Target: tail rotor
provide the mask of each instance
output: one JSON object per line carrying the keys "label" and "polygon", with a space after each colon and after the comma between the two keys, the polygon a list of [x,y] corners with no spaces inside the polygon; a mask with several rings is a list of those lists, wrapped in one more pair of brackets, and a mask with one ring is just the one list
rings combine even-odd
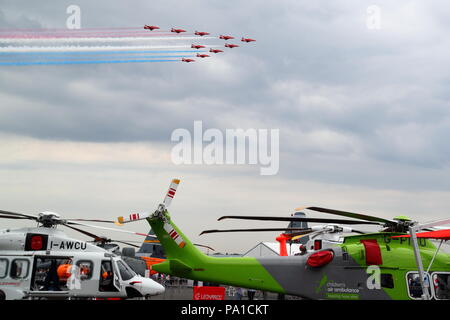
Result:
{"label": "tail rotor", "polygon": [[142,220],[149,218],[153,214],[160,214],[166,210],[170,205],[174,197],[180,181],[179,179],[173,179],[170,184],[169,188],[162,203],[158,205],[158,207],[155,213],[133,213],[128,216],[122,216],[117,218],[116,225],[122,225],[126,223]]}

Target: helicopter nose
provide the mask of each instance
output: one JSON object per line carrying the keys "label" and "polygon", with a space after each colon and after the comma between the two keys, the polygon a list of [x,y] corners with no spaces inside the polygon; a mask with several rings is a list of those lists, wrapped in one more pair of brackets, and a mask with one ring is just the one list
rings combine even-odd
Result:
{"label": "helicopter nose", "polygon": [[158,283],[156,283],[157,287],[156,290],[156,294],[163,294],[165,291],[165,287]]}
{"label": "helicopter nose", "polygon": [[153,295],[157,295],[161,294],[165,292],[165,287],[158,283],[158,282],[151,280],[150,279],[151,283],[151,294]]}

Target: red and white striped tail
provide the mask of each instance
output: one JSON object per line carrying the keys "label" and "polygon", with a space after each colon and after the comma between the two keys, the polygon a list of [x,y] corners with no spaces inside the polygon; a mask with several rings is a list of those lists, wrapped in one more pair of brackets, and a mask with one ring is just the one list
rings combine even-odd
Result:
{"label": "red and white striped tail", "polygon": [[165,222],[163,227],[164,229],[175,242],[180,248],[183,248],[186,244],[182,237],[176,231],[169,223]]}
{"label": "red and white striped tail", "polygon": [[138,213],[133,213],[128,216],[122,217],[118,217],[118,221],[120,224],[127,223],[140,220],[143,220],[149,217],[151,215],[147,213],[142,214]]}
{"label": "red and white striped tail", "polygon": [[177,188],[180,182],[180,180],[178,179],[173,179],[170,185],[164,200],[163,203],[165,205],[166,209],[170,204],[172,200],[175,195]]}

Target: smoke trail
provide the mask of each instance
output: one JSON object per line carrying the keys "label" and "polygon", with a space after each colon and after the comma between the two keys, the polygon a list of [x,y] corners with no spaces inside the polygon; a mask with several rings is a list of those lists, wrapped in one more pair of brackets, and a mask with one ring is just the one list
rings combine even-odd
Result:
{"label": "smoke trail", "polygon": [[14,33],[0,34],[1,39],[52,39],[67,38],[71,38],[76,39],[80,38],[107,37],[115,38],[124,37],[134,37],[138,36],[145,37],[170,36],[176,36],[169,32],[163,32],[156,34],[144,32],[136,32],[134,33],[123,33],[119,34],[115,33],[64,33],[42,34],[30,34],[22,33],[18,34]]}
{"label": "smoke trail", "polygon": [[64,34],[68,35],[75,34],[83,34],[96,33],[100,34],[107,33],[115,34],[130,33],[140,32],[145,33],[158,33],[162,32],[169,33],[172,31],[168,30],[154,30],[152,31],[141,28],[137,28],[135,29],[125,29],[121,30],[111,29],[103,29],[99,30],[93,29],[63,29],[59,30],[55,29],[56,30],[34,29],[35,30],[29,29],[24,29],[20,30],[12,29],[0,29],[0,34],[15,34],[19,35],[30,34],[38,35],[53,34]]}
{"label": "smoke trail", "polygon": [[11,62],[0,62],[0,66],[20,66],[43,65],[61,65],[82,64],[94,64],[117,63],[132,63],[155,62],[168,62],[181,61],[178,59],[161,59],[157,60],[149,59],[132,59],[130,60],[97,60],[75,61],[41,61],[27,62],[23,61]]}
{"label": "smoke trail", "polygon": [[50,57],[57,56],[67,56],[74,55],[72,56],[89,55],[103,55],[126,54],[153,54],[170,53],[174,54],[179,53],[200,53],[209,52],[206,50],[122,50],[124,51],[119,50],[115,51],[76,51],[50,52],[46,51],[38,52],[0,52],[0,58],[7,58],[12,56],[19,57],[25,57],[46,56]]}
{"label": "smoke trail", "polygon": [[[181,58],[195,57],[195,53],[205,53],[210,48],[219,48],[223,45],[207,45],[204,40],[218,39],[218,37],[208,36],[198,36],[193,33],[186,33],[180,34],[161,30],[153,31],[145,30],[141,27],[132,27],[128,28],[95,28],[74,30],[60,29],[16,29],[0,30],[0,66],[54,65],[87,64],[114,63],[159,62],[181,61]],[[195,49],[193,43],[198,44],[200,43],[208,49]]]}
{"label": "smoke trail", "polygon": [[65,32],[78,31],[109,30],[119,31],[123,30],[127,31],[132,30],[142,30],[143,27],[115,27],[117,28],[111,27],[99,27],[95,28],[84,28],[78,29],[56,28],[43,28],[39,29],[23,28],[16,28],[0,29],[0,32],[12,32],[10,31],[19,32],[29,32],[27,31],[34,32]]}
{"label": "smoke trail", "polygon": [[[29,47],[31,46],[14,47],[10,46],[6,47],[0,47],[0,54],[5,53],[16,53],[49,52],[90,52],[113,51],[132,51],[145,50],[150,51],[164,49],[192,49],[190,45],[173,45],[171,46],[167,45],[163,46],[158,46],[57,46],[53,47],[49,46],[45,47]],[[208,45],[209,48],[222,47],[217,45]],[[198,50],[195,52],[199,52],[202,50]]]}
{"label": "smoke trail", "polygon": [[171,37],[122,37],[118,38],[110,37],[101,37],[69,38],[27,38],[21,39],[9,38],[0,38],[0,43],[9,44],[23,44],[41,42],[73,43],[74,42],[123,42],[144,41],[167,40],[173,41],[174,40],[202,40],[217,39],[217,37],[203,37],[197,36],[193,37],[189,36],[184,37],[176,36]]}
{"label": "smoke trail", "polygon": [[145,59],[158,59],[177,58],[181,58],[196,57],[191,54],[186,54],[184,55],[121,55],[104,57],[92,56],[78,56],[74,57],[60,56],[50,56],[52,57],[44,56],[33,56],[22,58],[24,57],[0,57],[0,62],[4,63],[11,62],[30,62],[59,61],[68,61],[70,58],[70,61],[84,61],[104,59],[111,60],[115,60],[122,59],[120,60]]}

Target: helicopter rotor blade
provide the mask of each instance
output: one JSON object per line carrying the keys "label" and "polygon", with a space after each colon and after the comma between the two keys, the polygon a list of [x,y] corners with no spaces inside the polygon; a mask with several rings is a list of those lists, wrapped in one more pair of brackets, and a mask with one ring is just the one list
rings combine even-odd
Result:
{"label": "helicopter rotor blade", "polygon": [[217,220],[220,221],[226,219],[239,219],[250,220],[273,221],[285,221],[292,222],[290,221],[305,222],[331,223],[340,224],[347,224],[352,225],[359,224],[378,225],[381,223],[377,222],[364,221],[352,220],[335,219],[321,218],[299,217],[284,217],[262,216],[222,216]]}
{"label": "helicopter rotor blade", "polygon": [[[119,243],[126,244],[126,245],[138,248],[140,248],[141,247],[137,245],[130,242],[134,242],[135,241],[128,241],[118,240],[106,238],[101,238],[101,239],[89,241],[88,242],[96,243],[100,242],[107,243]],[[140,242],[135,242],[137,243],[142,243]]]}
{"label": "helicopter rotor blade", "polygon": [[293,238],[299,238],[303,236],[310,235],[319,231],[315,231],[311,229],[307,228],[308,229],[304,229],[304,231],[293,232],[291,233],[286,233],[291,239],[292,240],[296,240]]}
{"label": "helicopter rotor blade", "polygon": [[91,219],[65,219],[68,221],[73,221],[90,222],[95,222],[106,223],[110,223],[115,224],[115,221],[111,220],[107,220]]}
{"label": "helicopter rotor blade", "polygon": [[368,232],[358,230],[352,229],[351,233],[352,232],[360,234],[367,234]]}
{"label": "helicopter rotor blade", "polygon": [[165,208],[169,207],[173,198],[174,197],[180,181],[179,179],[173,179],[171,182],[171,183],[165,197],[163,201]]}
{"label": "helicopter rotor blade", "polygon": [[215,251],[214,249],[210,247],[205,245],[199,244],[194,243],[193,245],[200,247],[206,248],[210,250]]}
{"label": "helicopter rotor blade", "polygon": [[299,211],[305,209],[325,213],[337,215],[357,219],[368,221],[376,222],[384,224],[396,225],[398,223],[395,221],[386,219],[374,216],[367,215],[356,213],[338,210],[318,207],[306,207],[302,208],[297,208],[294,210]]}
{"label": "helicopter rotor blade", "polygon": [[129,246],[135,247],[136,248],[140,248],[140,246],[124,241],[118,240],[112,240],[109,242],[113,242],[125,244]]}
{"label": "helicopter rotor blade", "polygon": [[[170,183],[168,191],[167,191],[163,201],[157,208],[156,212],[165,210],[169,207],[173,198],[174,197],[180,181],[179,179],[172,179],[171,183]],[[117,225],[122,225],[126,223],[142,220],[149,218],[153,213],[133,213],[127,216],[122,216],[118,217],[116,222],[114,223]]]}
{"label": "helicopter rotor blade", "polygon": [[314,238],[315,236],[320,234],[324,232],[324,230],[319,230],[319,231],[301,232],[295,232],[291,234],[286,234],[290,236],[290,238],[289,242],[291,243],[291,242],[296,240],[305,236],[310,236],[308,237]]}
{"label": "helicopter rotor blade", "polygon": [[72,226],[67,224],[62,224],[65,226],[72,229],[77,231],[90,237],[94,239],[93,242],[115,242],[125,244],[134,247],[139,248],[141,247],[125,241],[109,239],[105,237],[98,236],[94,234],[89,232]]}
{"label": "helicopter rotor blade", "polygon": [[119,229],[113,228],[103,227],[87,224],[69,221],[66,223],[72,225],[77,225],[89,227],[106,230],[131,234],[142,236],[148,236],[148,234],[145,234],[132,231]]}
{"label": "helicopter rotor blade", "polygon": [[67,224],[62,224],[66,227],[70,228],[79,232],[92,238],[94,238],[94,241],[100,241],[105,238],[96,235],[87,231],[71,226]]}
{"label": "helicopter rotor blade", "polygon": [[313,239],[318,236],[327,232],[326,231],[324,228],[323,230],[321,230],[314,232],[310,234],[310,239]]}
{"label": "helicopter rotor blade", "polygon": [[310,232],[297,232],[289,233],[286,235],[290,235],[293,241],[294,240],[301,237],[298,236],[310,235],[313,238],[323,233],[330,233],[328,232],[335,233],[350,233],[367,234],[367,232],[356,230],[352,228],[343,228],[342,230],[334,231],[327,228],[329,226],[325,225],[324,224],[323,229],[319,230],[313,230],[312,228]]}
{"label": "helicopter rotor blade", "polygon": [[33,219],[26,217],[15,216],[5,215],[0,215],[0,218],[13,219],[20,219],[33,220]]}
{"label": "helicopter rotor blade", "polygon": [[0,214],[3,214],[11,216],[25,217],[29,219],[32,219],[37,220],[38,218],[37,216],[25,214],[13,212],[2,210],[0,210]]}
{"label": "helicopter rotor blade", "polygon": [[231,229],[219,230],[217,229],[205,230],[200,233],[200,235],[212,233],[218,233],[237,232],[261,232],[286,231],[293,231],[304,232],[308,232],[313,231],[309,228],[257,228],[255,229]]}

